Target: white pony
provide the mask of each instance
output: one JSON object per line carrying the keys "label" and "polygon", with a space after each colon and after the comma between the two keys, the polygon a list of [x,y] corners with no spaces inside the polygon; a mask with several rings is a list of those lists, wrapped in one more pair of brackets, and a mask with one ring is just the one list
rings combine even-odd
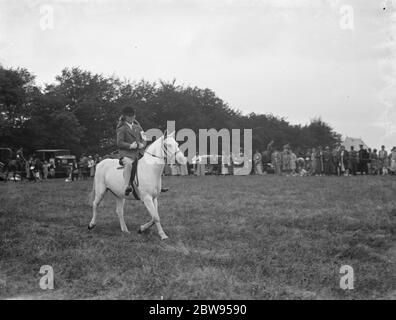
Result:
{"label": "white pony", "polygon": [[[151,220],[147,223],[140,226],[138,233],[143,232],[155,224],[162,241],[168,238],[161,226],[158,211],[158,197],[161,191],[161,177],[165,164],[165,160],[172,161],[176,160],[179,164],[184,164],[188,161],[181,152],[175,139],[174,138],[174,131],[172,134],[160,137],[146,149],[143,157],[139,160],[136,177],[139,184],[138,190],[140,194],[140,198],[144,203],[151,216]],[[124,220],[124,207],[125,199],[134,199],[132,193],[128,196],[124,195],[124,191],[123,169],[119,169],[119,159],[105,159],[98,164],[96,168],[92,193],[94,194],[93,207],[93,216],[87,229],[91,230],[96,226],[97,214],[97,208],[103,197],[108,190],[116,196],[116,211],[120,222],[121,230],[126,233],[130,233],[129,232]]]}

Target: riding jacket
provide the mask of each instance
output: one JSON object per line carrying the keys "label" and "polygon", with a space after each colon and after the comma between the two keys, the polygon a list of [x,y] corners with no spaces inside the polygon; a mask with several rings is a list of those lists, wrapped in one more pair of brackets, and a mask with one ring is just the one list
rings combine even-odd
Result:
{"label": "riding jacket", "polygon": [[[129,124],[125,121],[120,121],[117,126],[116,130],[117,134],[117,146],[119,149],[119,157],[127,157],[135,160],[138,154],[143,152],[145,145],[146,147],[146,142],[143,138],[142,134],[143,130],[139,123],[135,120],[132,124],[132,129]],[[144,147],[139,149],[139,145],[137,148],[131,148],[131,144],[135,142],[138,146],[139,143],[143,143]]]}

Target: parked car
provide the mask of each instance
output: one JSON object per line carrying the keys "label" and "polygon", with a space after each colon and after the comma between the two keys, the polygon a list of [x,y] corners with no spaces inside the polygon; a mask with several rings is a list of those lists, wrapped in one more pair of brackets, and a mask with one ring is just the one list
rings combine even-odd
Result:
{"label": "parked car", "polygon": [[76,158],[76,156],[71,154],[70,150],[66,149],[41,149],[35,151],[37,155],[41,161],[46,161],[54,164],[55,168],[55,177],[59,178],[63,178],[68,176],[69,170],[72,164]]}

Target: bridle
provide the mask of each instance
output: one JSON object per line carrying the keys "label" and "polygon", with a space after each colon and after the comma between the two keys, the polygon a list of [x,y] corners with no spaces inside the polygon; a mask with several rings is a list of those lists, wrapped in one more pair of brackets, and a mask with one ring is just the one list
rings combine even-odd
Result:
{"label": "bridle", "polygon": [[161,149],[164,154],[164,155],[159,156],[150,152],[146,151],[143,153],[146,153],[151,156],[162,160],[165,161],[166,159],[170,159],[175,158],[176,160],[176,155],[179,153],[181,153],[180,149],[179,149],[170,156],[172,157],[169,157],[169,153],[168,148],[164,142],[164,138],[163,137],[162,145]]}

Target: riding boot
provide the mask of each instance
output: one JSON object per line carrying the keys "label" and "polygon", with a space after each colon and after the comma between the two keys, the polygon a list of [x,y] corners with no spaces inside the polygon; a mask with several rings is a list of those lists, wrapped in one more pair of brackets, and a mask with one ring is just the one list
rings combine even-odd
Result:
{"label": "riding boot", "polygon": [[131,185],[130,184],[130,179],[132,167],[132,160],[126,157],[124,157],[123,160],[124,170],[123,174],[125,191],[125,195],[128,196],[132,191],[133,190]]}

